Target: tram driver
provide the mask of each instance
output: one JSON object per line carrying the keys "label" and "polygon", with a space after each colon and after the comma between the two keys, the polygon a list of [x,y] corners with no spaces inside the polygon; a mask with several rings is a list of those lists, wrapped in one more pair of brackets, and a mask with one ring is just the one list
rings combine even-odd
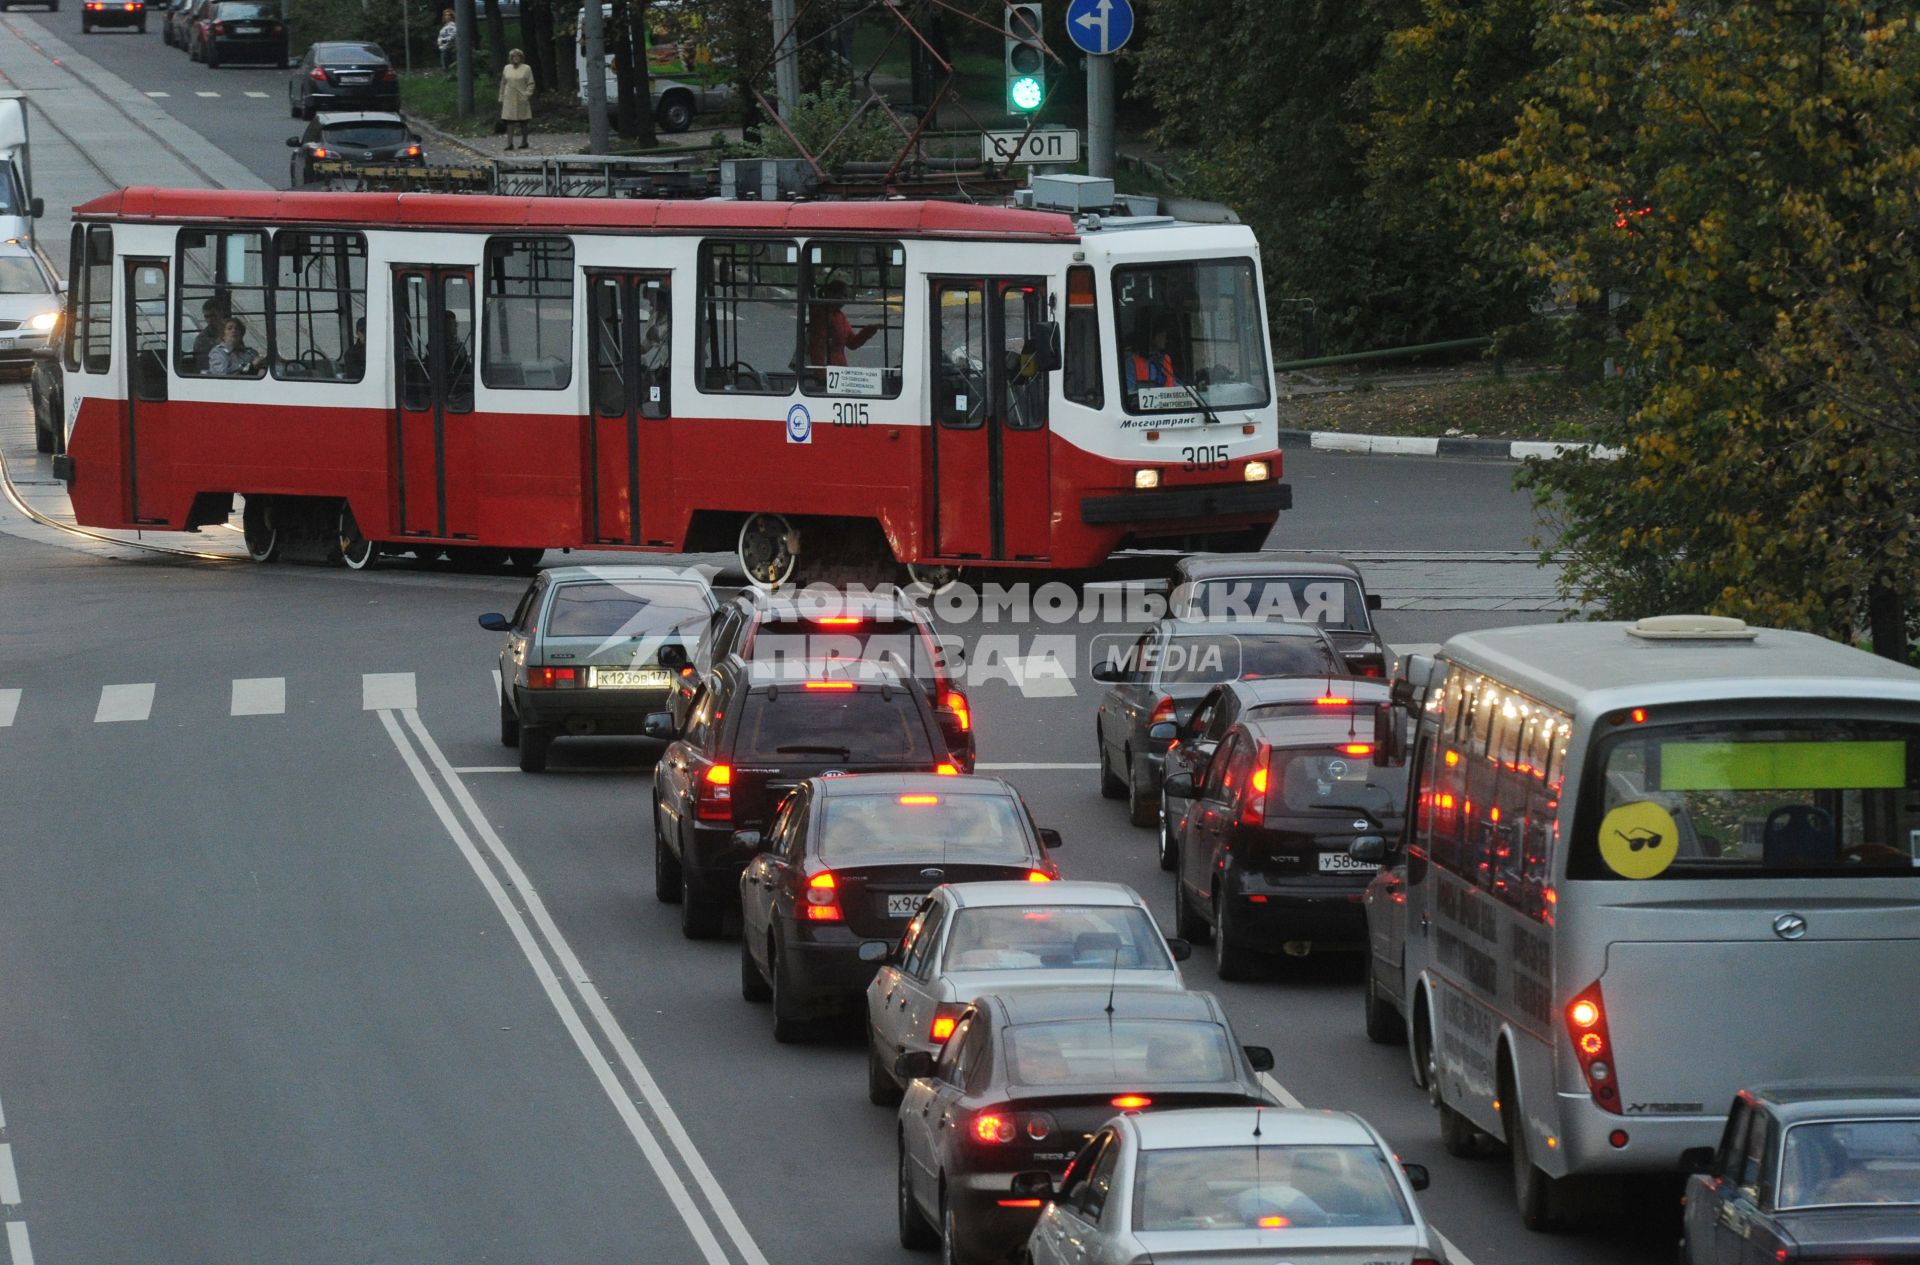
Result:
{"label": "tram driver", "polygon": [[1152,311],[1144,311],[1136,323],[1130,352],[1124,359],[1127,370],[1127,384],[1130,392],[1136,392],[1143,387],[1161,387],[1174,385],[1178,382],[1168,347],[1169,336],[1168,319]]}

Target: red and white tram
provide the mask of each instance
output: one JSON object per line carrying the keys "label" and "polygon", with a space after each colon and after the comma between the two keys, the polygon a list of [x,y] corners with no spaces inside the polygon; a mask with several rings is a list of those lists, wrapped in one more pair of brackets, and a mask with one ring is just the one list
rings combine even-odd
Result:
{"label": "red and white tram", "polygon": [[739,552],[750,574],[765,582],[838,564],[907,563],[918,575],[970,566],[1076,568],[1134,544],[1241,546],[1264,537],[1291,498],[1281,473],[1257,247],[1248,228],[911,201],[801,203],[558,199],[426,194],[217,192],[131,188],[96,199],[75,211],[65,349],[68,446],[59,467],[82,525],[188,529],[226,521],[238,494],[253,556],[313,547],[357,567],[400,551],[524,563],[550,547]]}

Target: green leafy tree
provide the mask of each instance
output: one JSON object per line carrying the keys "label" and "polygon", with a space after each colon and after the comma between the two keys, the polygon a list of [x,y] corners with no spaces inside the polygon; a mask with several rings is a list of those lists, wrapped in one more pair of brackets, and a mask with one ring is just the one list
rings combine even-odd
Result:
{"label": "green leafy tree", "polygon": [[1620,5],[1583,0],[1556,10],[1541,34],[1548,63],[1511,139],[1476,164],[1475,175],[1501,221],[1523,238],[1536,276],[1611,317],[1630,403],[1607,438],[1622,450],[1616,462],[1574,458],[1533,465],[1523,479],[1564,528],[1569,593],[1615,615],[1698,608],[1850,638],[1869,627],[1878,652],[1904,658],[1916,599],[1915,508],[1920,263],[1912,240],[1920,219],[1920,41],[1911,20],[1851,0]]}

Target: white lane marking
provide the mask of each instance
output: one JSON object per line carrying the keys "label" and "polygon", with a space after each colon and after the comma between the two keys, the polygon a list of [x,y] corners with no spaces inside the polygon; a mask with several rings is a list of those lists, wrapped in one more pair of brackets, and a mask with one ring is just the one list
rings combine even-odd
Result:
{"label": "white lane marking", "polygon": [[286,692],[285,677],[233,679],[232,686],[230,716],[283,715],[286,708]]}
{"label": "white lane marking", "polygon": [[504,690],[501,672],[496,668],[491,671],[494,688],[493,696],[496,701],[504,697]]}
{"label": "white lane marking", "polygon": [[1091,770],[1098,767],[1097,762],[980,762],[975,766],[978,771],[1029,771],[1052,770]]}
{"label": "white lane marking", "polygon": [[363,711],[387,710],[414,710],[417,706],[415,675],[410,673],[363,673]]}
{"label": "white lane marking", "polygon": [[0,1130],[5,1130],[6,1124],[3,1106],[0,1106]]}
{"label": "white lane marking", "polygon": [[[1258,1079],[1285,1107],[1300,1109],[1306,1105],[1282,1085],[1268,1072],[1258,1073]],[[1429,1221],[1428,1227],[1439,1242],[1451,1265],[1473,1265],[1471,1259]]]}
{"label": "white lane marking", "polygon": [[517,766],[457,766],[452,771],[458,774],[478,774],[511,773],[520,771]]}
{"label": "white lane marking", "polygon": [[10,727],[14,721],[23,690],[15,688],[0,690],[0,727]]}
{"label": "white lane marking", "polygon": [[201,98],[218,98],[221,94],[216,91],[196,91],[195,96]]}
{"label": "white lane marking", "polygon": [[11,1144],[0,1143],[0,1205],[16,1206],[22,1203],[22,1197],[13,1160]]}
{"label": "white lane marking", "polygon": [[166,98],[170,96],[170,93],[165,91],[148,91],[144,94],[152,98]]}
{"label": "white lane marking", "polygon": [[96,723],[146,721],[150,716],[155,690],[154,683],[109,685],[102,688],[94,719]]}
{"label": "white lane marking", "polygon": [[1008,657],[1003,661],[1013,674],[1022,695],[1028,699],[1075,696],[1077,690],[1066,666],[1055,655],[1044,653],[1035,655]]}
{"label": "white lane marking", "polygon": [[[416,752],[404,736],[394,710],[379,710],[380,721],[452,841],[456,844],[502,916],[562,1022],[649,1163],[708,1263],[727,1265],[727,1256],[688,1190],[588,1030],[579,1011],[534,938],[533,932],[466,830]],[[405,715],[417,734],[422,732],[413,713]],[[523,899],[532,897],[530,887],[520,886]],[[514,883],[522,883],[525,876],[509,873]]]}
{"label": "white lane marking", "polygon": [[267,99],[270,94],[259,91],[247,91],[244,95],[250,98],[259,99]]}
{"label": "white lane marking", "polygon": [[7,1235],[11,1265],[33,1265],[33,1258],[26,1223],[15,1221],[6,1223]]}
{"label": "white lane marking", "polygon": [[748,1265],[769,1264],[668,1100],[552,918],[530,880],[495,831],[418,716],[417,712],[405,712],[405,722],[460,804],[465,815],[522,898],[552,953],[574,982],[575,989],[670,1140],[684,1165],[695,1179],[715,1215]]}

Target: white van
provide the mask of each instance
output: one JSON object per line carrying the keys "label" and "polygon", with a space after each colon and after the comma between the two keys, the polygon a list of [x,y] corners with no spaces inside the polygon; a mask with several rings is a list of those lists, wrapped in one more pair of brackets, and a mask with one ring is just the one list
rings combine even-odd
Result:
{"label": "white van", "polygon": [[35,245],[33,221],[43,214],[43,201],[33,195],[29,152],[27,104],[24,94],[17,92],[0,92],[0,242],[14,241],[24,245]]}

